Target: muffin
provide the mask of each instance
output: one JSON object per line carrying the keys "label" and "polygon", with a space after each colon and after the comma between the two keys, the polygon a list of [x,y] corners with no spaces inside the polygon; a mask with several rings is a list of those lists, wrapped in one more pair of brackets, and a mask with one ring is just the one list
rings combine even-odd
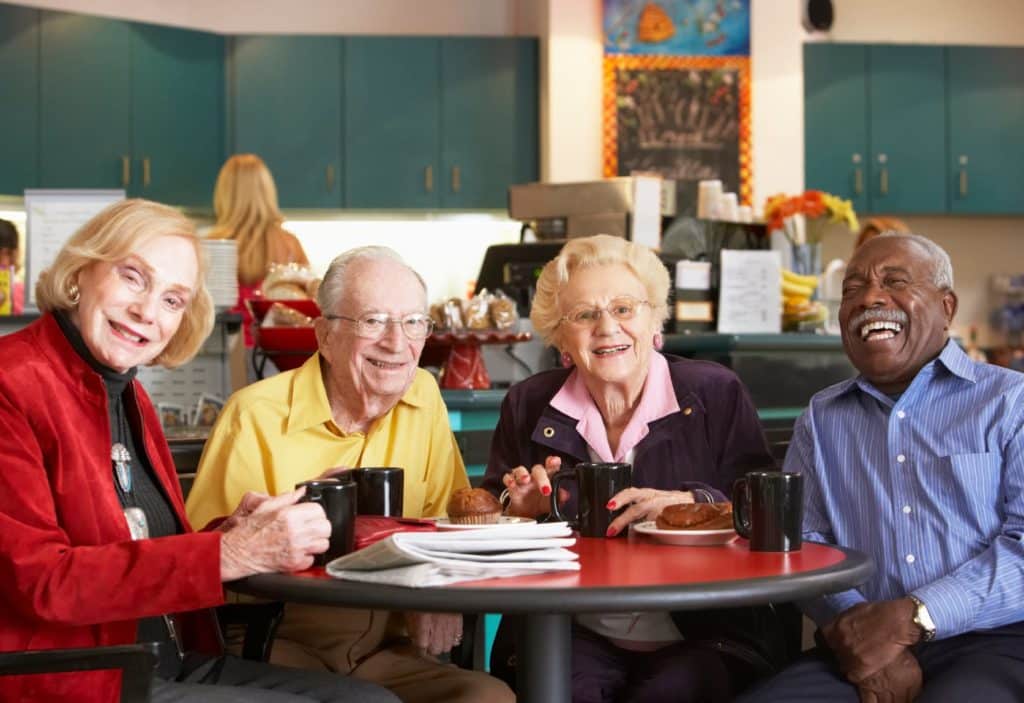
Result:
{"label": "muffin", "polygon": [[457,489],[450,497],[447,506],[449,521],[453,524],[496,524],[502,512],[502,507],[499,501],[490,493],[484,489],[474,488]]}
{"label": "muffin", "polygon": [[658,516],[656,520],[657,529],[670,530],[708,530],[729,529],[733,528],[732,505],[729,501],[720,503],[700,503],[678,504],[666,506]]}

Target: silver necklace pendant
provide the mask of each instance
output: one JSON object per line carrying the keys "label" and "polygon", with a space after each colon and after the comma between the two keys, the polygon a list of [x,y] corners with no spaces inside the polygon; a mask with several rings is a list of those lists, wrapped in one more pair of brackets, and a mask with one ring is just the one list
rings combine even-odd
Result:
{"label": "silver necklace pendant", "polygon": [[111,450],[111,458],[113,462],[116,476],[118,483],[123,493],[127,494],[132,491],[131,456],[126,447],[120,443],[113,443]]}
{"label": "silver necklace pendant", "polygon": [[144,512],[141,508],[135,507],[128,507],[123,510],[132,541],[149,538],[148,522]]}

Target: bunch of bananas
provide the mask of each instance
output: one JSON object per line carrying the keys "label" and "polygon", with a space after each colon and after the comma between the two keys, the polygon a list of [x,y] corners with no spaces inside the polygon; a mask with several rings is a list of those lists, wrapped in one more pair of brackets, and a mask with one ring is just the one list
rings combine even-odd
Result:
{"label": "bunch of bananas", "polygon": [[810,300],[819,282],[818,276],[797,274],[783,268],[781,280],[781,289],[783,300],[783,329],[788,330],[799,329],[801,323],[817,322],[825,320],[826,309],[820,302]]}

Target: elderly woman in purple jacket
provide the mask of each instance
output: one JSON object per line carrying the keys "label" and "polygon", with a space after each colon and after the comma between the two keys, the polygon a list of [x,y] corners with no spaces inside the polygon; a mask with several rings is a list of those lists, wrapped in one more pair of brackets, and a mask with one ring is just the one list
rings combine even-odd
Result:
{"label": "elderly woman in purple jacket", "polygon": [[[564,368],[539,373],[511,388],[503,403],[483,486],[504,499],[507,514],[535,518],[550,511],[551,476],[562,467],[588,461],[631,462],[633,487],[614,495],[611,507],[627,507],[609,528],[612,537],[635,520],[653,520],[667,504],[725,500],[732,482],[746,471],[772,464],[754,406],[741,382],[731,371],[715,363],[661,355],[661,325],[666,318],[669,277],[664,265],[650,249],[615,237],[600,235],[571,240],[540,274],[530,318],[543,340],[560,350]],[[726,701],[735,693],[736,683],[751,678],[750,658],[725,655],[715,624],[703,619],[691,632],[679,613],[622,613],[577,616],[574,626],[573,663],[573,699],[575,703],[595,701]],[[576,500],[571,490],[560,497],[571,511]]]}

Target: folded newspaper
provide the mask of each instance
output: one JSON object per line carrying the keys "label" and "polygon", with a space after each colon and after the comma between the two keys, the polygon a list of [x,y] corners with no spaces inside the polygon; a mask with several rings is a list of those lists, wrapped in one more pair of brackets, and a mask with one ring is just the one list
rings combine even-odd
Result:
{"label": "folded newspaper", "polygon": [[558,523],[511,525],[478,529],[441,532],[410,532],[396,533],[365,548],[331,561],[325,569],[330,576],[341,579],[414,587],[438,586],[462,581],[540,573],[550,571],[579,571],[578,555],[568,548],[576,542],[567,523]]}

